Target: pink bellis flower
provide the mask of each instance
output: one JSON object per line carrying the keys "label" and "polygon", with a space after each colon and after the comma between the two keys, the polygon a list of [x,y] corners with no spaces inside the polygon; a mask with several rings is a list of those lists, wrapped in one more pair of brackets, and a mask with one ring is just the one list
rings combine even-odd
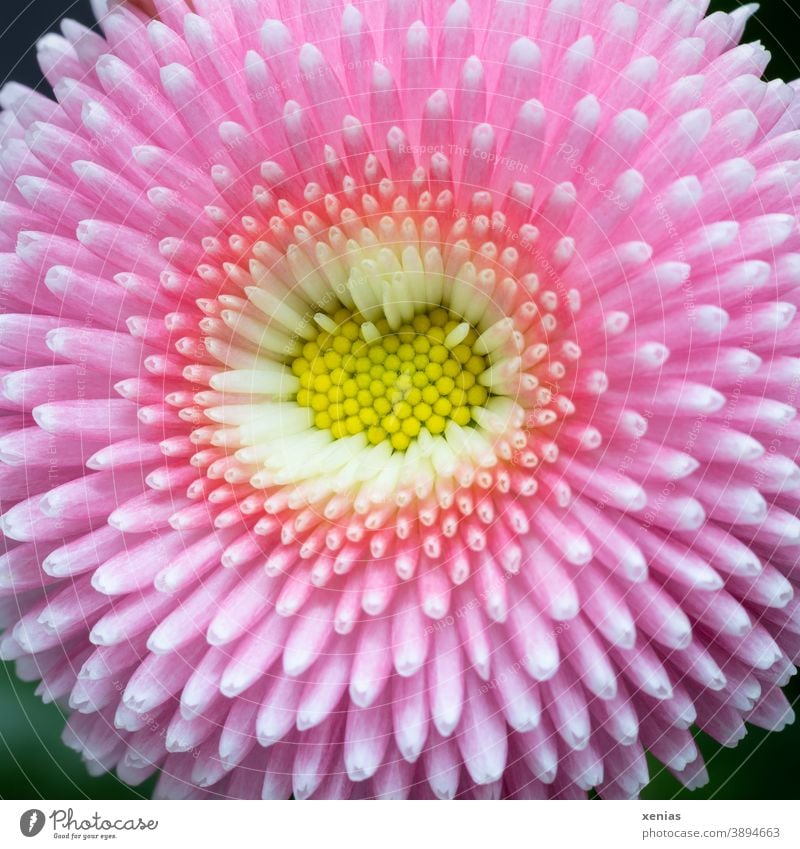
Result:
{"label": "pink bellis flower", "polygon": [[648,781],[647,751],[691,789],[708,780],[693,729],[735,746],[750,723],[776,731],[793,719],[783,687],[800,652],[800,478],[796,405],[800,376],[800,246],[794,202],[800,177],[800,112],[795,85],[761,80],[769,56],[759,44],[738,44],[752,7],[705,17],[708,0],[422,0],[194,0],[154,0],[156,16],[96,0],[103,37],[70,21],[39,42],[39,60],[58,102],[12,83],[2,90],[2,419],[2,653],[45,699],[70,707],[65,739],[95,774],[108,770],[134,785],[160,769],[159,797],[330,798],[511,798],[635,797]]}

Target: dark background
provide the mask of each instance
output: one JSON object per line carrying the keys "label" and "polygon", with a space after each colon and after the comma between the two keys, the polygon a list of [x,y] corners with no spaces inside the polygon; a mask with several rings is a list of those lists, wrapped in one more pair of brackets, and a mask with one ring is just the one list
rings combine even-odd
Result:
{"label": "dark background", "polygon": [[[136,798],[151,795],[152,782],[130,789],[110,775],[100,778],[89,778],[78,756],[59,742],[64,720],[57,706],[44,704],[33,694],[34,686],[17,681],[11,664],[0,665],[0,798],[91,798],[95,799]],[[736,750],[724,750],[702,734],[698,736],[712,779],[707,787],[689,794],[664,770],[651,763],[652,782],[642,795],[650,799],[692,798],[763,799],[800,799],[800,771],[797,767],[797,757],[800,752],[800,722],[780,734],[770,735],[753,728]],[[65,15],[89,24],[93,23],[88,0],[71,3],[63,0],[0,0],[0,80],[13,79],[49,91],[37,70],[34,45],[37,38],[54,27]],[[774,56],[768,71],[769,76],[792,80],[800,76],[798,60],[800,10],[793,8],[797,0],[762,0],[762,6],[746,30],[746,40],[761,40]],[[735,0],[712,0],[711,9],[728,11],[745,4]],[[788,689],[790,700],[800,704],[800,687],[797,676]]]}

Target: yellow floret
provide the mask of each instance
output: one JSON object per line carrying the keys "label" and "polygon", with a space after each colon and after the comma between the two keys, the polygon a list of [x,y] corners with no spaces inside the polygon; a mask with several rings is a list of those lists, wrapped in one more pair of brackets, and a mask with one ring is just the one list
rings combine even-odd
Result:
{"label": "yellow floret", "polygon": [[455,388],[455,384],[452,378],[447,376],[441,376],[436,382],[436,388],[440,395],[447,396]]}
{"label": "yellow floret", "polygon": [[419,421],[424,422],[428,420],[432,414],[432,408],[427,404],[423,402],[417,404],[413,409],[414,415]]}
{"label": "yellow floret", "polygon": [[482,373],[485,369],[485,363],[482,357],[473,354],[468,360],[465,365],[465,369],[476,376]]}
{"label": "yellow floret", "polygon": [[443,364],[448,360],[449,356],[448,350],[444,345],[436,344],[431,347],[428,356],[429,360],[436,363]]}
{"label": "yellow floret", "polygon": [[456,346],[452,351],[452,356],[462,365],[468,361],[472,355],[472,349],[463,343]]}
{"label": "yellow floret", "polygon": [[379,364],[383,363],[387,356],[386,350],[380,345],[376,344],[369,350],[369,358],[373,364]]}
{"label": "yellow floret", "polygon": [[467,397],[468,403],[472,406],[480,406],[484,404],[488,397],[488,392],[485,387],[475,384],[467,391]]}
{"label": "yellow floret", "polygon": [[463,389],[468,390],[475,385],[476,379],[474,375],[471,372],[463,371],[456,380],[456,385]]}
{"label": "yellow floret", "polygon": [[465,391],[460,388],[455,388],[449,393],[448,398],[454,407],[460,407],[467,404],[467,396]]}
{"label": "yellow floret", "polygon": [[415,387],[410,389],[409,389],[405,396],[405,399],[412,407],[421,402],[422,398],[422,393],[420,389]]}
{"label": "yellow floret", "polygon": [[411,418],[406,418],[402,423],[402,432],[410,437],[415,437],[419,434],[421,427],[419,420],[413,417]]}
{"label": "yellow floret", "polygon": [[370,443],[374,445],[380,444],[386,438],[386,432],[380,426],[370,426],[367,432],[367,438]]}
{"label": "yellow floret", "polygon": [[393,414],[389,414],[382,419],[381,424],[384,429],[390,434],[395,433],[401,429],[401,423],[397,416]]}
{"label": "yellow floret", "polygon": [[320,374],[315,377],[313,384],[314,389],[316,392],[325,393],[331,388],[331,380],[328,374]]}
{"label": "yellow floret", "polygon": [[429,329],[431,325],[431,318],[423,313],[414,317],[412,321],[412,327],[420,334],[425,334]]}
{"label": "yellow floret", "polygon": [[392,433],[390,440],[392,446],[395,450],[404,451],[409,447],[411,439],[404,433],[400,432]]}
{"label": "yellow floret", "polygon": [[330,405],[327,395],[320,393],[316,393],[312,396],[311,403],[311,407],[314,411],[319,412],[327,410]]}
{"label": "yellow floret", "polygon": [[429,363],[429,357],[425,354],[416,354],[413,359],[413,363],[417,371],[424,371]]}
{"label": "yellow floret", "polygon": [[412,377],[412,384],[416,387],[421,390],[425,387],[429,385],[428,379],[424,371],[416,371]]}
{"label": "yellow floret", "polygon": [[363,431],[364,430],[364,426],[360,419],[357,415],[353,415],[346,418],[345,423],[347,431],[350,435],[354,435]]}
{"label": "yellow floret", "polygon": [[424,402],[432,406],[434,405],[439,398],[439,393],[435,386],[427,385],[422,389],[422,398]]}
{"label": "yellow floret", "polygon": [[310,368],[309,362],[304,357],[299,357],[292,362],[292,372],[299,377],[308,372]]}
{"label": "yellow floret", "polygon": [[328,369],[331,371],[341,365],[341,355],[334,350],[327,350],[323,356],[323,361]]}
{"label": "yellow floret", "polygon": [[319,346],[313,342],[308,342],[303,345],[302,351],[303,357],[309,364],[320,352]]}
{"label": "yellow floret", "polygon": [[471,420],[471,414],[468,407],[461,406],[453,409],[450,414],[450,419],[457,424],[461,426],[467,426]]}
{"label": "yellow floret", "polygon": [[434,412],[438,415],[446,417],[449,415],[452,409],[452,404],[447,397],[439,397],[433,405]]}
{"label": "yellow floret", "polygon": [[380,416],[385,416],[391,411],[392,405],[386,397],[379,397],[374,400],[373,406],[376,412]]}
{"label": "yellow floret", "polygon": [[443,327],[447,322],[449,317],[448,312],[446,309],[440,307],[432,310],[429,316],[431,326],[438,328]]}
{"label": "yellow floret", "polygon": [[347,429],[344,421],[339,420],[333,422],[330,427],[331,434],[337,439],[343,438],[348,435]]}
{"label": "yellow floret", "polygon": [[406,401],[400,401],[394,405],[394,414],[401,420],[409,418],[412,414],[412,406]]}
{"label": "yellow floret", "polygon": [[451,378],[457,377],[461,371],[461,365],[454,359],[450,358],[442,364],[442,370],[444,375]]}
{"label": "yellow floret", "polygon": [[439,415],[432,415],[426,422],[426,426],[430,433],[436,435],[441,434],[444,430],[446,426],[446,422],[445,418]]}
{"label": "yellow floret", "polygon": [[431,383],[435,382],[442,376],[443,370],[442,365],[438,364],[439,363],[428,362],[424,370],[426,376]]}
{"label": "yellow floret", "polygon": [[397,355],[402,362],[408,362],[412,361],[415,355],[415,351],[412,345],[407,343],[405,343],[400,345],[397,351]]}
{"label": "yellow floret", "polygon": [[360,333],[358,324],[353,321],[347,321],[342,326],[340,332],[343,337],[351,343],[359,339]]}

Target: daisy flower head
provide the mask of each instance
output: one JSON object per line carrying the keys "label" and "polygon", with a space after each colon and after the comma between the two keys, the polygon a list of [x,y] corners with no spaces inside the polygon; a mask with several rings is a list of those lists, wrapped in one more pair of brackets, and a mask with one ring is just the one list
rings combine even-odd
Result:
{"label": "daisy flower head", "polygon": [[150,9],[95,0],[99,32],[70,21],[38,43],[39,60],[56,100],[12,83],[0,91],[2,283],[0,417],[3,555],[0,568],[0,653],[70,713],[64,738],[96,773],[111,770],[133,785],[158,772],[160,797],[313,798],[514,798],[635,797],[648,781],[647,751],[691,789],[708,780],[693,730],[733,746],[752,724],[777,731],[794,718],[783,691],[800,653],[798,427],[800,248],[794,199],[800,176],[800,122],[795,85],[761,79],[769,56],[760,44],[740,43],[752,6],[706,16],[708,0],[360,0],[153,0]]}

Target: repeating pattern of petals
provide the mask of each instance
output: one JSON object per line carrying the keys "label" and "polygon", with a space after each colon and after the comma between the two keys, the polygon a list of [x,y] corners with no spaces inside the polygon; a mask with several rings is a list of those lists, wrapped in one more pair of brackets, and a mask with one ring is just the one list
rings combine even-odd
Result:
{"label": "repeating pattern of petals", "polygon": [[56,100],[10,82],[0,93],[0,530],[0,655],[70,712],[64,736],[94,774],[112,770],[133,785],[159,771],[159,797],[350,798],[631,798],[648,783],[647,752],[691,789],[709,780],[693,729],[733,747],[751,724],[778,731],[794,718],[783,691],[800,653],[800,421],[796,418],[800,373],[800,236],[794,201],[800,189],[800,111],[797,84],[762,80],[769,56],[760,44],[741,43],[752,5],[706,16],[708,0],[213,0],[153,0],[154,17],[133,6],[95,1],[97,32],[69,20],[38,43],[38,57]]}

